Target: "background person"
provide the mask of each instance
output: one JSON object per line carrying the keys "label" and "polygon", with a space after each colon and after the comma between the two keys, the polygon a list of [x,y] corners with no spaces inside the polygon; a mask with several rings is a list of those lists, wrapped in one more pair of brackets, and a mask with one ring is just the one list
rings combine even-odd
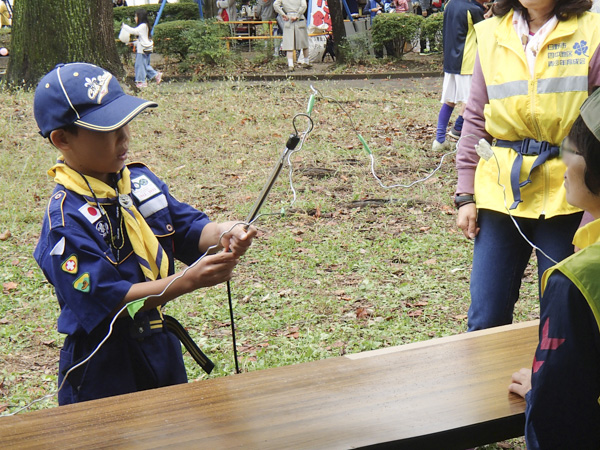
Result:
{"label": "background person", "polygon": [[136,47],[135,76],[135,80],[137,88],[143,88],[147,87],[147,80],[155,80],[158,85],[162,80],[162,72],[158,72],[151,66],[150,61],[151,55],[153,51],[153,42],[150,38],[150,31],[147,13],[146,9],[138,9],[135,13],[135,21],[137,26],[133,28],[123,23],[121,28],[138,38],[134,43]]}
{"label": "background person", "polygon": [[298,63],[305,67],[310,67],[309,56],[309,47],[307,27],[304,14],[307,8],[307,4],[306,0],[274,0],[274,9],[280,16],[284,22],[283,37],[281,49],[287,52],[288,70],[293,71],[294,69],[293,54],[294,50],[301,51],[303,54],[298,56]]}
{"label": "background person", "polygon": [[600,159],[600,90],[596,90],[585,103],[567,138],[560,147],[565,166],[564,183],[568,203],[591,213],[595,220],[576,232],[574,242],[581,250],[545,272],[542,284],[544,303],[548,305],[540,318],[540,339],[536,351],[532,369],[522,369],[514,374],[509,390],[524,397],[527,404],[525,434],[528,449],[549,448],[570,448],[585,449],[600,448],[600,406],[598,402],[600,394]]}
{"label": "background person", "polygon": [[[532,249],[519,233],[507,211],[512,214],[525,235],[556,262],[573,253],[572,238],[579,225],[583,213],[577,208],[566,203],[563,183],[564,163],[557,157],[559,145],[578,116],[579,108],[594,87],[600,85],[600,65],[597,48],[600,43],[600,16],[587,12],[592,2],[577,0],[498,0],[493,7],[494,17],[476,25],[478,50],[457,158],[458,181],[455,200],[458,208],[457,224],[467,238],[475,240],[470,287],[471,303],[468,314],[468,330],[475,330],[511,323],[515,304],[518,299],[522,276],[530,258]],[[476,154],[475,146],[482,137],[491,143],[495,139],[494,156],[487,161]],[[539,280],[552,261],[536,250]],[[546,306],[543,300],[540,306],[542,315]]]}
{"label": "background person", "polygon": [[4,0],[0,0],[0,28],[11,27],[12,21],[11,15],[8,9]]}
{"label": "background person", "polygon": [[[443,22],[444,77],[442,97],[442,105],[438,117],[436,136],[432,145],[433,151],[449,148],[446,138],[447,129],[451,115],[457,103],[465,104],[469,97],[471,81],[476,53],[476,39],[474,25],[484,19],[485,10],[483,5],[486,0],[453,0],[447,4],[444,13]],[[463,119],[461,111],[450,134],[455,138],[459,139],[462,128]]]}

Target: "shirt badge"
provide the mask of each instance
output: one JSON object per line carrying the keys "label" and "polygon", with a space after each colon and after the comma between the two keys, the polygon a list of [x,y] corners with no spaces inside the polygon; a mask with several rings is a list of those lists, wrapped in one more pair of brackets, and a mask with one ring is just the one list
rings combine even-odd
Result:
{"label": "shirt badge", "polygon": [[145,175],[136,178],[131,181],[132,185],[132,192],[135,196],[140,202],[148,199],[160,193],[160,189]]}
{"label": "shirt badge", "polygon": [[101,216],[101,212],[100,211],[97,207],[90,205],[86,203],[81,207],[79,208],[79,212],[92,224],[99,220]]}
{"label": "shirt badge", "polygon": [[63,271],[68,273],[75,274],[78,272],[78,261],[77,256],[74,254],[70,256],[62,263],[61,268]]}
{"label": "shirt badge", "polygon": [[91,286],[89,273],[86,272],[76,279],[73,284],[74,289],[86,293],[90,291]]}
{"label": "shirt badge", "polygon": [[100,221],[96,223],[96,228],[97,230],[103,238],[107,237],[109,233],[109,228],[108,224],[104,221]]}

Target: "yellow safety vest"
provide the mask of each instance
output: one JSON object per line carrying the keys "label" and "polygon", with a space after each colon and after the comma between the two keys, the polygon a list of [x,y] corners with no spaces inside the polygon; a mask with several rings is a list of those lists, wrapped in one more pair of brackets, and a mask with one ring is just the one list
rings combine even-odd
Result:
{"label": "yellow safety vest", "polygon": [[574,242],[581,250],[548,269],[543,274],[541,286],[542,294],[545,290],[548,279],[555,270],[562,272],[580,291],[588,303],[592,311],[600,330],[600,220],[596,220],[577,231]]}
{"label": "yellow safety vest", "polygon": [[[476,25],[479,56],[490,102],[484,108],[486,130],[493,138],[510,141],[518,141],[529,138],[559,146],[578,116],[580,106],[588,96],[588,72],[590,60],[600,43],[600,15],[586,13],[565,21],[559,21],[556,27],[547,37],[536,58],[534,77],[531,77],[522,43],[512,25],[513,11],[503,16],[483,21]],[[531,176],[531,183],[521,188],[523,202],[512,211],[513,215],[527,218],[550,217],[580,211],[566,203],[563,181],[565,166],[559,158],[552,158],[534,170]],[[482,158],[479,162],[475,176],[475,194],[478,208],[489,209],[504,213],[514,200],[511,190],[510,173],[517,154],[513,149],[495,146],[493,150],[496,156],[486,161]],[[524,156],[520,174],[521,182],[527,178],[536,156]]]}

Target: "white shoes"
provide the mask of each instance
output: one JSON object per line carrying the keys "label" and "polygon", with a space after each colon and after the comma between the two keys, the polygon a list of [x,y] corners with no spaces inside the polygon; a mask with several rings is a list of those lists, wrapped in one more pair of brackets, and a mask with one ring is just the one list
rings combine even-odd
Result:
{"label": "white shoes", "polygon": [[432,144],[432,151],[444,151],[452,149],[453,145],[455,145],[456,144],[451,142],[447,140],[446,140],[442,143],[441,143],[436,140],[434,140]]}

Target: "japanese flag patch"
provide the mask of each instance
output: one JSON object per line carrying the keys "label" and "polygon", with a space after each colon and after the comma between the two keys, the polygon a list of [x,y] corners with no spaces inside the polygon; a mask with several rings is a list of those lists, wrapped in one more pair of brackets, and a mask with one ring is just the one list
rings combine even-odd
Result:
{"label": "japanese flag patch", "polygon": [[100,211],[97,207],[90,205],[86,203],[81,207],[79,208],[79,212],[92,224],[99,220],[101,216],[101,212]]}
{"label": "japanese flag patch", "polygon": [[72,274],[76,274],[78,270],[78,261],[77,257],[74,253],[62,263],[61,268],[64,272],[70,273]]}

